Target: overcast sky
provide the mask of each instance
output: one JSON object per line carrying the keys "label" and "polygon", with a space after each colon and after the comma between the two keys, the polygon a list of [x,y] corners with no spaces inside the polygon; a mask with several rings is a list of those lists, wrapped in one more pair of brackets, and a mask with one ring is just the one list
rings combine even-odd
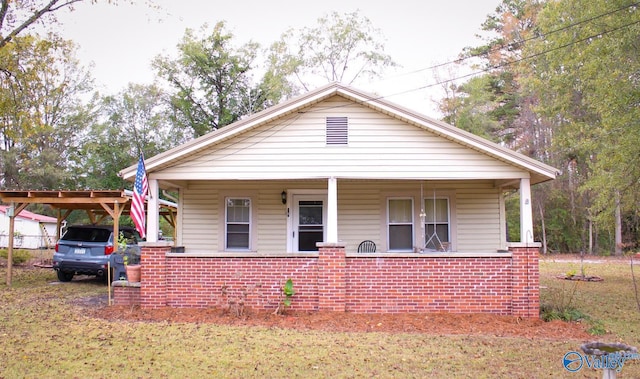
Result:
{"label": "overcast sky", "polygon": [[92,72],[98,86],[105,95],[122,91],[129,82],[140,83],[151,83],[154,77],[149,63],[158,54],[175,55],[177,44],[183,36],[186,28],[199,29],[205,22],[212,26],[220,20],[226,21],[228,29],[235,35],[234,44],[240,45],[252,40],[266,47],[278,39],[283,32],[290,28],[314,27],[318,18],[334,11],[342,13],[358,11],[371,20],[374,27],[380,29],[385,39],[386,52],[403,67],[386,72],[386,78],[357,87],[384,96],[389,100],[437,118],[432,98],[439,96],[434,89],[413,90],[433,84],[436,80],[433,71],[424,68],[454,59],[465,46],[477,46],[481,41],[474,36],[480,32],[480,24],[493,12],[501,0],[404,0],[388,1],[358,0],[328,0],[309,2],[296,0],[247,1],[177,0],[153,0],[161,9],[123,4],[117,6],[101,4],[79,4],[74,11],[60,14],[62,36],[79,44],[78,58],[85,64],[93,62]]}

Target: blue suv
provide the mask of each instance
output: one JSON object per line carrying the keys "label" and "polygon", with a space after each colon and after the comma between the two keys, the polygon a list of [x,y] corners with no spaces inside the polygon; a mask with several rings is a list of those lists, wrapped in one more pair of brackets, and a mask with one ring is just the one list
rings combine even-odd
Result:
{"label": "blue suv", "polygon": [[[113,237],[113,226],[105,225],[79,225],[69,227],[56,245],[53,257],[53,268],[57,273],[58,279],[62,282],[70,282],[75,275],[95,275],[107,280],[108,263],[113,253],[125,253],[118,250],[118,239]],[[140,251],[138,242],[142,240],[134,227],[120,227],[119,232],[126,241],[127,246],[125,250],[127,255],[139,257]]]}

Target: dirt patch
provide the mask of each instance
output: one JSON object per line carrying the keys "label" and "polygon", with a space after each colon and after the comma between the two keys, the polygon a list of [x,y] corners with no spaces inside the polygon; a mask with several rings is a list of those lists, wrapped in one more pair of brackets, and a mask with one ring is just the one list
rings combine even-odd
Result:
{"label": "dirt patch", "polygon": [[106,295],[75,298],[69,302],[73,305],[89,308],[102,307],[106,307],[108,304],[108,294],[104,294]]}
{"label": "dirt patch", "polygon": [[94,316],[112,321],[209,323],[221,325],[246,326],[257,326],[271,328],[290,328],[298,330],[319,330],[337,332],[376,332],[399,333],[419,333],[439,335],[481,335],[519,337],[534,339],[569,340],[592,340],[594,337],[585,332],[587,325],[579,323],[569,323],[560,321],[544,322],[538,319],[525,319],[517,317],[486,314],[445,314],[441,313],[429,314],[360,314],[337,312],[289,312],[284,315],[276,315],[271,313],[250,311],[239,317],[219,309],[165,308],[143,310],[139,307],[123,306],[106,306],[95,310]]}

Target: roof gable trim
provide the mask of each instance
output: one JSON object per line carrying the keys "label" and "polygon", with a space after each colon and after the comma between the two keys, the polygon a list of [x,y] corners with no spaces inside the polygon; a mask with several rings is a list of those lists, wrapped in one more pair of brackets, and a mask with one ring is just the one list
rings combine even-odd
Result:
{"label": "roof gable trim", "polygon": [[[536,173],[549,179],[555,179],[557,173],[556,169],[541,162],[445,123],[420,114],[382,99],[343,85],[339,83],[333,83],[308,93],[257,113],[245,119],[191,141],[148,159],[145,163],[148,171],[185,156],[198,151],[227,138],[286,115],[335,95],[340,95],[357,103],[406,121],[449,139],[468,146],[479,151]],[[133,165],[119,172],[125,180],[131,180],[135,176],[137,165]]]}
{"label": "roof gable trim", "polygon": [[[171,161],[198,151],[218,142],[219,141],[273,120],[286,115],[335,94],[336,90],[333,85],[319,90],[285,102],[257,113],[252,116],[213,132],[157,155],[145,161],[145,166],[148,172],[153,171],[154,168]],[[120,174],[125,180],[134,178],[137,169],[137,165],[133,165],[120,171]]]}

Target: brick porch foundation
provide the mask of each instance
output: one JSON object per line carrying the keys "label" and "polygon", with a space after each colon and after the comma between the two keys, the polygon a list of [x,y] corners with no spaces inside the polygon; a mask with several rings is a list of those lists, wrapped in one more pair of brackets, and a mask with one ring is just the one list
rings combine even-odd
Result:
{"label": "brick porch foundation", "polygon": [[[508,252],[485,254],[455,253],[435,254],[347,254],[342,244],[319,244],[319,252],[308,254],[206,254],[170,253],[170,245],[146,243],[142,248],[142,274],[139,303],[143,308],[172,307],[246,307],[263,310],[274,310],[282,300],[282,288],[289,277],[293,280],[295,293],[292,299],[292,309],[307,311],[341,311],[359,313],[401,313],[414,312],[489,313],[537,318],[539,313],[539,282],[538,259],[539,244],[532,246],[513,244]],[[127,292],[136,291],[136,287],[114,287],[115,303],[136,302],[136,296]]]}

